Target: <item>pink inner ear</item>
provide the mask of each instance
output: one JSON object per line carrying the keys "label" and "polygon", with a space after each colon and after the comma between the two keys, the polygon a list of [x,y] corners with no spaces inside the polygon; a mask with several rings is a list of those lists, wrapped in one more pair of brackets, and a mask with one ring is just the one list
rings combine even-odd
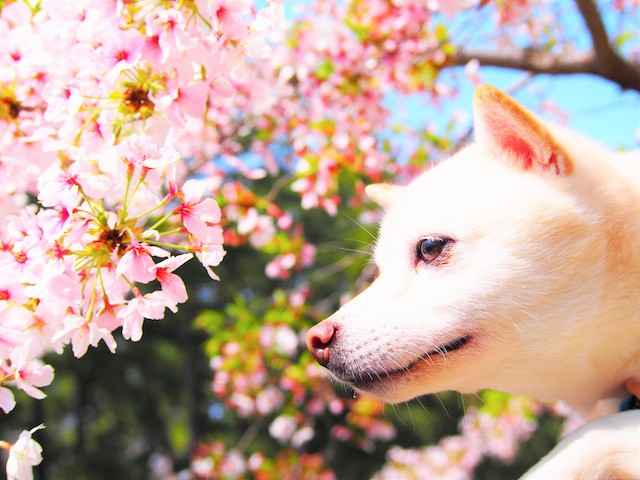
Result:
{"label": "pink inner ear", "polygon": [[509,108],[498,105],[488,104],[482,104],[479,111],[482,129],[486,139],[496,148],[503,152],[508,154],[518,167],[527,170],[538,169],[552,172],[558,175],[567,175],[571,173],[571,165],[557,149],[552,140],[532,124],[536,120],[526,118],[522,112],[512,112]]}
{"label": "pink inner ear", "polygon": [[534,157],[535,153],[533,147],[524,139],[517,134],[517,128],[501,115],[488,115],[486,118],[487,126],[499,148],[512,154],[520,161],[523,169],[528,170],[533,167]]}
{"label": "pink inner ear", "polygon": [[531,146],[523,139],[513,134],[508,134],[503,136],[499,136],[497,139],[501,148],[514,154],[522,163],[522,168],[526,170],[532,169],[534,157],[534,152]]}

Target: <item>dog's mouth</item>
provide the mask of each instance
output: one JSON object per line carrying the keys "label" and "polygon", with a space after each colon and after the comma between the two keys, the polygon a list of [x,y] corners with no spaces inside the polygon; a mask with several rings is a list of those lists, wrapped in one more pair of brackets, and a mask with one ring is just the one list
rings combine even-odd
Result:
{"label": "dog's mouth", "polygon": [[465,335],[422,354],[406,366],[389,370],[365,370],[359,373],[349,375],[347,372],[333,368],[331,369],[333,373],[339,380],[349,384],[357,388],[365,390],[369,387],[407,374],[412,372],[416,366],[425,362],[429,362],[433,363],[439,359],[445,360],[448,354],[458,351],[464,348],[472,339],[472,335]]}

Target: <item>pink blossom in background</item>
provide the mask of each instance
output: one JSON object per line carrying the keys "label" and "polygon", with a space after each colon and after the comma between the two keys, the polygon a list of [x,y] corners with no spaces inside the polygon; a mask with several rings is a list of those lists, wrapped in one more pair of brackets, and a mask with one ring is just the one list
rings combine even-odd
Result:
{"label": "pink blossom in background", "polygon": [[28,431],[21,432],[17,441],[10,447],[6,470],[8,480],[32,480],[33,476],[32,467],[39,465],[42,461],[42,448],[40,444],[32,438],[33,433],[45,427],[41,425]]}

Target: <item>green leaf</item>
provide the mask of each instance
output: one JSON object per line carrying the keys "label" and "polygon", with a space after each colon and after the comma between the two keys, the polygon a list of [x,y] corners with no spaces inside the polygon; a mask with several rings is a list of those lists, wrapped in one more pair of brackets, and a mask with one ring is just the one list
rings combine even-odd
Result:
{"label": "green leaf", "polygon": [[620,48],[622,47],[628,42],[638,37],[638,36],[637,32],[631,31],[626,31],[616,36],[615,40],[614,40],[616,47]]}
{"label": "green leaf", "polygon": [[334,71],[334,67],[331,61],[327,59],[322,62],[316,69],[314,73],[316,77],[320,80],[325,81],[330,78]]}
{"label": "green leaf", "polygon": [[364,24],[358,22],[352,18],[347,17],[345,20],[345,23],[350,30],[352,30],[360,42],[365,42],[369,38],[370,32],[370,27]]}
{"label": "green leaf", "polygon": [[213,335],[217,334],[224,326],[224,315],[220,312],[212,310],[204,310],[196,317],[195,322],[195,326],[200,329],[204,330]]}

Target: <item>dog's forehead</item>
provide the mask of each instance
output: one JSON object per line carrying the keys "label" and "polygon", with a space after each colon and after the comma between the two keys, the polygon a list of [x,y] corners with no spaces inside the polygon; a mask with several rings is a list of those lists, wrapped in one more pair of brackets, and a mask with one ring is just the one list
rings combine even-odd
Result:
{"label": "dog's forehead", "polygon": [[481,208],[491,210],[490,205],[500,201],[495,198],[508,194],[499,190],[511,189],[509,185],[500,185],[506,181],[504,169],[492,162],[484,162],[480,159],[474,159],[471,152],[463,152],[426,171],[400,192],[392,206],[388,210],[383,225],[387,224],[392,228],[422,228],[428,225],[436,234],[438,230],[443,230],[474,223],[473,212]]}
{"label": "dog's forehead", "polygon": [[535,175],[520,172],[486,156],[483,149],[468,147],[451,158],[428,170],[399,192],[384,218],[381,227],[379,244],[393,244],[413,242],[427,235],[445,235],[457,238],[471,238],[482,236],[506,225],[530,221],[532,217],[551,214],[551,206],[558,192],[543,179]]}

